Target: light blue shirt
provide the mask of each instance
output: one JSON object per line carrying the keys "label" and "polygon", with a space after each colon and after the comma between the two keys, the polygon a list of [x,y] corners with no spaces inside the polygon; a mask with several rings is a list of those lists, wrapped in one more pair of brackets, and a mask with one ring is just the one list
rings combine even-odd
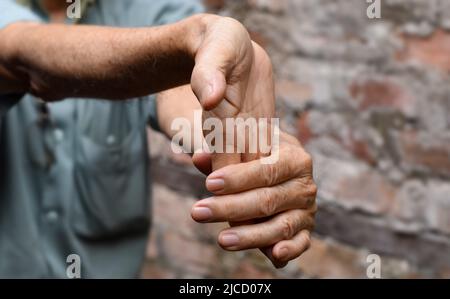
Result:
{"label": "light blue shirt", "polygon": [[[0,277],[23,277],[30,278],[55,277],[66,278],[66,257],[71,254],[78,254],[81,259],[81,276],[87,278],[131,278],[137,276],[144,258],[150,220],[148,155],[146,125],[150,122],[156,124],[155,102],[152,96],[120,102],[112,102],[95,99],[67,99],[61,102],[48,104],[47,108],[31,95],[8,96],[0,94]],[[204,10],[197,0],[98,0],[89,7],[80,23],[101,25],[135,27],[160,25],[173,22]],[[25,20],[47,22],[46,17],[36,3],[30,8],[23,7],[10,0],[0,0],[0,28],[13,22]]]}

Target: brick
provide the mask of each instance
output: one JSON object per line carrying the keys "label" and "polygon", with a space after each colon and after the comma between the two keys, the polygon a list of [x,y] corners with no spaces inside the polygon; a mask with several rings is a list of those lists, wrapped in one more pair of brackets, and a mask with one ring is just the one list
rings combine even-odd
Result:
{"label": "brick", "polygon": [[[355,158],[363,161],[371,165],[375,165],[377,161],[377,151],[383,142],[382,138],[377,131],[370,127],[365,123],[355,118],[352,122],[347,120],[347,116],[336,113],[323,113],[312,110],[300,115],[298,122],[299,137],[309,140],[321,138],[324,142],[324,136],[327,136],[327,143],[321,146],[326,153],[335,157],[342,157]],[[335,143],[331,148],[326,148],[331,146],[331,142]],[[316,144],[321,142],[319,139]],[[316,151],[322,151],[321,148]]]}
{"label": "brick", "polygon": [[397,58],[401,61],[416,61],[441,71],[446,72],[450,72],[450,57],[448,54],[450,51],[450,33],[444,31],[438,28],[429,38],[422,38],[414,36],[402,36],[405,48],[397,53]]}
{"label": "brick", "polygon": [[175,232],[168,232],[164,232],[162,249],[166,258],[167,263],[172,267],[175,268],[191,277],[199,277],[197,278],[207,277],[213,274],[214,269],[217,259],[217,245],[213,244],[208,245],[198,241],[186,238]]}
{"label": "brick", "polygon": [[144,279],[172,279],[176,278],[177,275],[175,271],[163,265],[161,265],[156,262],[151,262],[147,261],[144,265],[140,274],[140,277]]}
{"label": "brick", "polygon": [[370,149],[370,145],[366,142],[364,140],[360,140],[356,139],[352,136],[349,141],[350,145],[349,144],[348,148],[354,155],[354,156],[360,160],[366,161],[367,163],[371,165],[375,165],[376,164],[376,160],[373,154]]}
{"label": "brick", "polygon": [[389,210],[395,198],[396,190],[394,186],[381,175],[363,163],[359,162],[349,163],[348,162],[334,159],[320,155],[313,155],[313,159],[315,163],[317,181],[319,189],[318,194],[321,199],[340,204],[349,209],[361,210],[373,214],[384,214]]}
{"label": "brick", "polygon": [[382,80],[368,80],[364,82],[354,82],[350,87],[350,93],[358,103],[359,109],[363,110],[375,107],[384,107],[393,108],[401,110],[407,108],[408,104],[410,104],[410,97],[401,86],[387,79]]}
{"label": "brick", "polygon": [[164,228],[165,229],[176,230],[187,237],[194,237],[193,231],[197,225],[190,217],[190,210],[195,201],[194,199],[189,197],[183,198],[178,194],[160,185],[154,185],[153,191],[155,195],[153,201],[153,218],[155,226],[160,229]]}
{"label": "brick", "polygon": [[286,11],[288,3],[288,1],[284,0],[275,0],[277,1],[271,0],[247,0],[247,1],[251,8],[253,8],[265,11],[276,14],[280,14]]}
{"label": "brick", "polygon": [[226,1],[224,0],[203,0],[203,2],[208,9],[214,10],[218,10],[223,8],[225,4]]}
{"label": "brick", "polygon": [[428,185],[428,191],[426,195],[428,205],[425,210],[429,227],[434,230],[440,231],[446,234],[450,235],[450,183],[438,182],[430,182]]}
{"label": "brick", "polygon": [[308,143],[313,136],[309,124],[309,115],[307,112],[303,113],[302,113],[298,119],[298,136],[297,136],[301,143],[304,145],[308,144]]}
{"label": "brick", "polygon": [[[313,238],[311,247],[306,253],[296,260],[298,266],[302,272],[306,277],[317,278],[367,278],[366,272],[369,265],[366,260],[367,256],[371,253],[364,249],[356,249],[337,242],[331,239],[323,239]],[[413,278],[418,276],[415,270],[410,264],[402,260],[389,258],[384,256],[380,256],[381,264],[381,278]]]}
{"label": "brick", "polygon": [[361,259],[358,252],[349,247],[337,246],[330,245],[329,243],[317,239],[313,239],[312,244],[309,250],[297,260],[298,267],[307,277],[334,278],[342,277],[351,278],[356,278],[363,277],[365,272],[363,268],[358,263]]}
{"label": "brick", "polygon": [[437,19],[440,11],[439,0],[385,0],[381,2],[383,11],[382,15],[383,19],[388,19],[399,24],[404,24],[426,22],[432,22]]}
{"label": "brick", "polygon": [[231,275],[233,278],[238,279],[271,279],[276,278],[276,275],[275,275],[271,272],[267,270],[260,269],[250,262],[243,260],[245,261],[241,262]]}
{"label": "brick", "polygon": [[281,80],[276,82],[276,94],[278,99],[283,101],[292,108],[300,110],[305,108],[305,105],[311,100],[313,93],[313,89],[311,85],[304,83],[300,83],[290,80]]}
{"label": "brick", "polygon": [[409,180],[404,183],[396,195],[394,203],[391,210],[391,213],[395,219],[399,221],[394,227],[396,229],[402,232],[419,233],[424,229],[426,222],[426,214],[428,202],[427,199],[428,190],[425,184],[416,179],[414,180]]}
{"label": "brick", "polygon": [[450,30],[450,2],[445,0],[441,0],[440,3],[440,16],[441,14],[440,25],[441,27],[446,30]]}
{"label": "brick", "polygon": [[407,171],[414,172],[418,172],[424,174],[432,174],[450,177],[450,135],[446,133],[438,134],[423,132],[411,131],[411,130],[394,134],[395,138],[397,141],[397,149],[402,165]]}
{"label": "brick", "polygon": [[389,207],[392,202],[395,195],[395,188],[380,175],[374,172],[368,171],[359,172],[356,176],[351,175],[342,177],[337,179],[339,186],[334,192],[337,200],[352,207],[361,209],[374,214],[382,214],[389,210]]}
{"label": "brick", "polygon": [[412,97],[406,89],[397,83],[386,78],[384,79],[373,79],[360,82],[361,81],[354,81],[350,87],[350,95],[357,101],[359,110],[364,110],[380,108],[385,108],[398,110],[407,114],[411,104],[413,103]]}

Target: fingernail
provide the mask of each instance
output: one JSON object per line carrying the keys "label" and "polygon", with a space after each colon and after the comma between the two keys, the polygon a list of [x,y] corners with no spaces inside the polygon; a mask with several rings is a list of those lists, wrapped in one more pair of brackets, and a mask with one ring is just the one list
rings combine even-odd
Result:
{"label": "fingernail", "polygon": [[239,243],[239,238],[237,234],[235,233],[224,233],[220,238],[220,242],[222,246],[226,247],[230,247],[237,246]]}
{"label": "fingernail", "polygon": [[287,248],[286,247],[282,247],[280,250],[279,248],[278,259],[283,260],[285,260],[287,258],[288,254],[289,253]]}
{"label": "fingernail", "polygon": [[225,185],[224,180],[220,179],[207,179],[206,184],[207,189],[212,192],[215,192],[223,190],[224,186]]}
{"label": "fingernail", "polygon": [[192,213],[192,217],[197,221],[198,221],[202,222],[211,220],[213,216],[212,212],[209,208],[205,207],[197,207],[193,209]]}

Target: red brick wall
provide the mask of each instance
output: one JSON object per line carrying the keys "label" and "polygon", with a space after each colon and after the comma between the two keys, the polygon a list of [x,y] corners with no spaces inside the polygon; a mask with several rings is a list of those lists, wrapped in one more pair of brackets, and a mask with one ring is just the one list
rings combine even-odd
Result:
{"label": "red brick wall", "polygon": [[273,59],[277,77],[277,106],[283,129],[297,136],[313,155],[318,186],[319,211],[313,245],[308,253],[282,270],[274,270],[259,252],[226,253],[216,245],[215,237],[222,225],[197,225],[189,217],[190,205],[204,194],[203,179],[189,164],[189,159],[172,155],[167,142],[152,133],[153,170],[155,174],[154,207],[154,222],[146,265],[143,271],[146,277],[366,277],[366,256],[374,252],[382,257],[382,277],[450,277],[450,30],[450,2],[446,0],[383,0],[381,20],[370,20],[366,14],[367,3],[363,0],[218,0],[209,2],[219,13],[237,18],[247,26],[254,39],[265,47]]}

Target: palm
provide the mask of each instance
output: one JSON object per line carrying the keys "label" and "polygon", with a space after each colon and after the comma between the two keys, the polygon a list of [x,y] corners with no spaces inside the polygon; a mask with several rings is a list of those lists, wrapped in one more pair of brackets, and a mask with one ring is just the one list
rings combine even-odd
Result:
{"label": "palm", "polygon": [[[224,100],[218,106],[212,110],[203,112],[204,121],[208,118],[218,118],[224,121],[227,118],[241,118],[245,120],[249,118],[253,118],[257,121],[261,118],[265,118],[270,119],[274,117],[274,87],[270,60],[263,50],[257,45],[253,43],[252,48],[253,52],[252,59],[248,59],[248,63],[245,67],[235,68],[235,72],[231,73],[227,81]],[[258,158],[258,154],[246,152],[245,154],[230,153],[224,154],[212,154],[213,170],[218,169],[227,165],[248,161]],[[225,145],[236,141],[231,138],[224,138]],[[248,144],[249,135],[246,135],[246,144]],[[225,137],[227,133],[225,130]]]}

